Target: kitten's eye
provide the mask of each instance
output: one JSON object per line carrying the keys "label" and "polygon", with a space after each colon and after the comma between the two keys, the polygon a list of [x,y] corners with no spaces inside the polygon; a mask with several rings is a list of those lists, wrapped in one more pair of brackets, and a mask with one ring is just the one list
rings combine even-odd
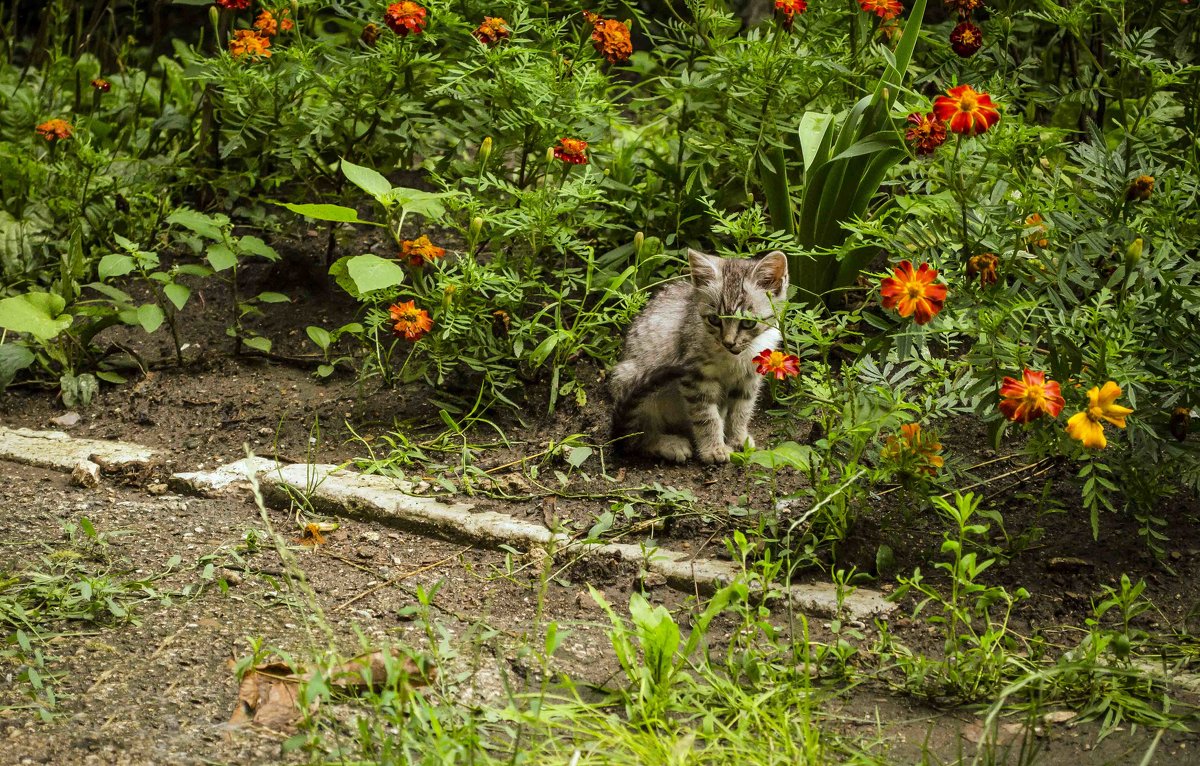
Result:
{"label": "kitten's eye", "polygon": [[758,321],[754,319],[742,319],[740,323],[742,329],[747,330],[753,329],[758,323]]}
{"label": "kitten's eye", "polygon": [[715,314],[711,314],[706,317],[706,321],[711,325],[715,327],[720,326],[721,322],[720,316]]}

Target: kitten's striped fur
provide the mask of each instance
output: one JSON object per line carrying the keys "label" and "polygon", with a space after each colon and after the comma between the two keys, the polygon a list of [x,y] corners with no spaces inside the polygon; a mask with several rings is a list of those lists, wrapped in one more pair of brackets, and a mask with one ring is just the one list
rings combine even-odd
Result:
{"label": "kitten's striped fur", "polygon": [[629,329],[621,362],[612,370],[609,383],[614,400],[613,434],[618,446],[680,463],[695,455],[705,463],[724,462],[749,440],[748,427],[761,382],[751,359],[765,348],[775,349],[782,338],[770,324],[774,317],[773,305],[781,304],[787,293],[787,263],[784,254],[777,251],[756,259],[722,258],[688,250],[692,280],[670,284],[649,302]]}

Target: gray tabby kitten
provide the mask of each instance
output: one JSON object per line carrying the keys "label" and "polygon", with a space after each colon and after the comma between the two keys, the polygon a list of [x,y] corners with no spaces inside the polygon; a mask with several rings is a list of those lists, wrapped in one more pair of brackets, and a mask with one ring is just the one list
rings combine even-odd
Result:
{"label": "gray tabby kitten", "polygon": [[731,453],[749,442],[748,426],[762,380],[751,359],[764,349],[775,349],[781,340],[780,332],[768,323],[776,316],[772,305],[784,302],[788,284],[786,257],[779,250],[757,259],[722,258],[688,250],[691,281],[678,281],[665,288],[649,302],[630,327],[621,361],[610,374],[610,387],[615,403],[612,433],[618,447],[681,463],[695,455],[705,463],[727,462]]}

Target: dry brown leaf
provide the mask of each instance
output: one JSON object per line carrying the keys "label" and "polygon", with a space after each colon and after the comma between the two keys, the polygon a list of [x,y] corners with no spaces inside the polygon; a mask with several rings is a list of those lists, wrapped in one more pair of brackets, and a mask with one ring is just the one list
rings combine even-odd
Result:
{"label": "dry brown leaf", "polygon": [[[383,651],[377,650],[351,659],[333,669],[331,685],[349,692],[358,692],[383,686],[387,680],[387,662]],[[410,657],[392,648],[391,653],[393,661],[399,661],[408,686],[413,687],[425,686],[434,681],[437,674],[436,667],[432,666],[423,669]]]}
{"label": "dry brown leaf", "polygon": [[[274,662],[256,666],[245,673],[239,686],[237,705],[228,723],[235,726],[254,723],[279,732],[293,732],[303,716],[298,705],[299,679],[285,663]],[[315,712],[315,702],[309,712]]]}

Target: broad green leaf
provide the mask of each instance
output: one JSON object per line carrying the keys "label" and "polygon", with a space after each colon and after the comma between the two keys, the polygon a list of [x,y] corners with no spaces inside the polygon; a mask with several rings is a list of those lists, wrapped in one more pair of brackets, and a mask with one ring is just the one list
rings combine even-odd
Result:
{"label": "broad green leaf", "polygon": [[212,275],[212,272],[208,267],[197,264],[183,264],[175,267],[175,271],[182,274],[204,278]]}
{"label": "broad green leaf", "polygon": [[382,202],[384,196],[392,190],[392,185],[383,175],[372,169],[357,165],[342,158],[341,163],[341,169],[344,176],[354,184],[378,200]]}
{"label": "broad green leaf", "polygon": [[123,384],[127,382],[126,378],[112,371],[98,371],[95,376],[103,381],[118,385]]}
{"label": "broad green leaf", "polygon": [[240,252],[260,256],[272,261],[280,259],[278,253],[261,239],[254,236],[243,236],[237,242],[237,247]]}
{"label": "broad green leaf", "polygon": [[138,322],[146,332],[151,334],[158,330],[165,318],[162,310],[157,304],[144,304],[137,309],[137,316]]}
{"label": "broad green leaf", "polygon": [[352,256],[345,262],[346,273],[353,282],[360,295],[377,290],[389,288],[402,284],[404,280],[404,270],[393,260],[386,259],[372,254],[365,254],[357,256]]}
{"label": "broad green leaf", "polygon": [[42,341],[50,340],[72,324],[73,316],[62,313],[66,302],[57,294],[35,292],[0,300],[0,328],[15,332],[27,333]]}
{"label": "broad green leaf", "polygon": [[190,297],[191,291],[187,286],[172,282],[165,285],[163,289],[165,294],[177,310],[182,310]]}
{"label": "broad green leaf", "polygon": [[270,340],[261,336],[246,337],[242,339],[243,344],[250,348],[266,353],[271,352],[272,344]]}
{"label": "broad green leaf", "polygon": [[134,259],[126,254],[115,253],[103,256],[97,267],[97,274],[99,279],[104,280],[124,275],[133,271],[136,265]]}
{"label": "broad green leaf", "polygon": [[168,223],[186,228],[203,237],[218,241],[223,238],[222,227],[228,223],[228,218],[222,215],[209,216],[187,208],[181,208],[172,213],[167,219]]}
{"label": "broad green leaf", "polygon": [[397,204],[409,212],[436,219],[444,215],[445,209],[440,200],[449,195],[445,193],[435,193],[402,187],[394,187],[380,200],[386,204]]}
{"label": "broad green leaf", "polygon": [[291,211],[307,217],[326,221],[369,224],[374,225],[382,225],[371,221],[365,221],[358,218],[358,214],[355,209],[339,205],[326,203],[316,204],[277,203]]}
{"label": "broad green leaf", "polygon": [[266,303],[287,303],[292,301],[287,295],[275,292],[262,292],[257,297],[259,301]]}
{"label": "broad green leaf", "polygon": [[806,112],[801,118],[798,131],[804,166],[807,172],[822,159],[821,149],[828,131],[834,120],[833,115],[824,113]]}
{"label": "broad green leaf", "polygon": [[225,271],[237,265],[237,257],[233,251],[228,246],[223,243],[217,243],[210,246],[207,250],[206,256],[209,263],[215,272]]}
{"label": "broad green leaf", "polygon": [[36,358],[35,354],[29,349],[22,345],[14,343],[0,344],[0,391],[7,387],[14,379],[19,372],[31,366]]}
{"label": "broad green leaf", "polygon": [[306,333],[313,343],[323,350],[328,349],[332,342],[332,335],[324,328],[317,326],[307,326]]}

